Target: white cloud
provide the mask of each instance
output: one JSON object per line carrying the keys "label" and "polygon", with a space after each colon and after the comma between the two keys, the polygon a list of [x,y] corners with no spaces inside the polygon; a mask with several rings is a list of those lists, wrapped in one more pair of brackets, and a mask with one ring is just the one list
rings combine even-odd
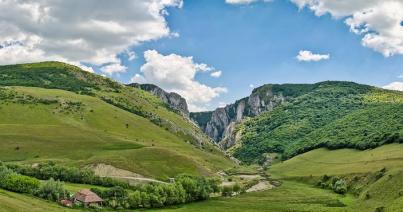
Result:
{"label": "white cloud", "polygon": [[[6,64],[52,60],[59,60],[77,64],[86,63],[98,66],[108,65],[105,70],[116,70],[123,71],[122,67],[110,66],[111,63],[120,63],[116,55],[125,52],[128,48],[143,42],[171,36],[171,32],[165,20],[165,7],[182,7],[182,0],[121,0],[117,3],[109,0],[70,0],[66,1],[60,0],[40,0],[36,1],[16,0],[0,0],[0,64]],[[129,53],[129,59],[134,59],[134,54]]]}
{"label": "white cloud", "polygon": [[107,74],[111,75],[115,73],[122,73],[126,72],[127,68],[127,67],[122,65],[119,63],[114,63],[106,65],[101,68],[101,71]]}
{"label": "white cloud", "polygon": [[397,54],[403,54],[403,27],[401,23],[403,20],[403,0],[338,0],[291,0],[301,8],[307,7],[314,11],[318,17],[327,13],[331,14],[334,18],[346,18],[345,22],[350,28],[352,32],[363,36],[362,41],[362,45],[371,48],[387,57]]}
{"label": "white cloud", "polygon": [[226,3],[231,4],[248,4],[258,1],[256,0],[225,0]]}
{"label": "white cloud", "polygon": [[202,63],[200,64],[195,64],[196,69],[197,69],[203,72],[213,71],[214,69],[214,67],[211,67],[206,64]]}
{"label": "white cloud", "polygon": [[393,82],[389,84],[382,87],[382,88],[386,89],[391,90],[403,91],[403,83],[401,82]]}
{"label": "white cloud", "polygon": [[250,84],[249,86],[250,88],[254,88],[256,86],[254,84]]}
{"label": "white cloud", "polygon": [[176,92],[185,98],[189,104],[189,109],[192,111],[197,111],[205,109],[204,106],[212,100],[221,94],[227,92],[227,89],[223,87],[210,87],[195,80],[196,73],[201,72],[205,72],[209,66],[205,64],[199,64],[194,62],[192,57],[185,57],[175,54],[163,55],[154,50],[149,50],[143,53],[146,62],[140,69],[142,73],[141,75],[137,74],[132,78],[132,82],[156,84],[165,90],[171,92]]}
{"label": "white cloud", "polygon": [[135,59],[136,59],[137,56],[136,56],[135,52],[131,51],[126,51],[127,57],[128,55],[128,60],[131,61]]}
{"label": "white cloud", "polygon": [[147,83],[146,79],[141,75],[140,74],[136,74],[131,78],[130,82],[134,83],[138,83],[142,84]]}
{"label": "white cloud", "polygon": [[222,71],[215,71],[211,73],[210,76],[215,78],[219,78],[222,74]]}
{"label": "white cloud", "polygon": [[217,107],[222,108],[223,108],[227,106],[227,103],[223,102],[219,102],[219,106]]}
{"label": "white cloud", "polygon": [[297,56],[296,58],[300,61],[310,62],[312,61],[316,62],[322,60],[327,60],[331,57],[330,56],[329,54],[315,54],[310,51],[302,50],[301,50]]}
{"label": "white cloud", "polygon": [[401,74],[397,77],[403,79],[403,74]]}
{"label": "white cloud", "polygon": [[[260,1],[258,0],[226,0],[224,1],[228,4],[239,5],[245,5],[249,4]],[[266,3],[274,2],[273,1],[273,0],[260,0]]]}

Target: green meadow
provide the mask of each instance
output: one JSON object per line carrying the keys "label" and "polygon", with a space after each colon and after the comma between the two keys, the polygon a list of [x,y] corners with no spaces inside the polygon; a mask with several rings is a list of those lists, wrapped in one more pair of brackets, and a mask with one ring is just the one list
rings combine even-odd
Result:
{"label": "green meadow", "polygon": [[[105,163],[146,176],[162,179],[182,173],[208,175],[226,167],[231,166],[231,162],[227,159],[215,147],[207,146],[202,148],[194,146],[182,138],[154,124],[147,119],[128,112],[109,104],[97,98],[65,91],[52,89],[17,87],[9,88],[19,93],[41,99],[56,99],[60,102],[81,102],[80,109],[72,109],[60,104],[44,104],[4,102],[0,104],[0,111],[2,115],[0,119],[0,160],[6,162],[35,163],[50,160],[69,165],[78,166],[101,163]],[[169,164],[176,164],[170,167]]]}

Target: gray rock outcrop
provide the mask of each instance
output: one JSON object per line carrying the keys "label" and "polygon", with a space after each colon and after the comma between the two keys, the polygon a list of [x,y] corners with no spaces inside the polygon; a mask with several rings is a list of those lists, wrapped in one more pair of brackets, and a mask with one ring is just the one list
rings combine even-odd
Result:
{"label": "gray rock outcrop", "polygon": [[152,84],[143,84],[133,83],[128,85],[129,86],[138,88],[143,90],[149,92],[158,97],[172,109],[177,111],[181,113],[183,116],[188,117],[189,113],[188,106],[186,101],[183,97],[176,93],[172,92],[169,93],[157,86]]}
{"label": "gray rock outcrop", "polygon": [[254,90],[250,96],[237,101],[223,108],[219,108],[214,111],[198,113],[190,113],[190,116],[193,121],[197,123],[208,136],[224,149],[230,148],[236,144],[238,136],[236,129],[236,125],[247,117],[252,117],[257,116],[266,111],[272,110],[277,106],[282,104],[288,100],[288,96],[283,95],[283,92],[273,92],[273,85],[266,85]]}

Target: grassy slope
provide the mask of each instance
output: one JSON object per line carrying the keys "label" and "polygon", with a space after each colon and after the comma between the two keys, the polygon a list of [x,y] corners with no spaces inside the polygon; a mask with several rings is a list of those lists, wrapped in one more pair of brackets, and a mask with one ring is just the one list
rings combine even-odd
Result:
{"label": "grassy slope", "polygon": [[57,62],[44,62],[37,63],[14,65],[0,66],[0,86],[15,86],[36,87],[65,90],[73,92],[97,97],[115,105],[121,108],[146,118],[178,135],[192,143],[197,144],[202,143],[208,145],[209,143],[207,137],[195,126],[183,117],[173,112],[158,98],[145,91],[131,87],[122,85],[110,79],[84,71],[77,67],[68,64]]}
{"label": "grassy slope", "polygon": [[[344,149],[331,151],[324,149],[317,149],[293,158],[287,161],[274,165],[268,172],[277,178],[302,179],[309,181],[317,176],[325,175],[346,177],[346,179],[352,179],[352,186],[358,187],[362,187],[362,190],[357,197],[357,200],[350,206],[351,210],[363,210],[364,208],[374,210],[379,207],[384,207],[388,211],[398,211],[403,208],[403,144],[389,144],[370,150],[361,151],[348,149]],[[368,176],[384,168],[387,170],[384,176],[374,182],[366,183],[365,178],[363,183],[358,180],[354,181],[355,176]],[[365,198],[367,194],[371,195],[369,199]]]}
{"label": "grassy slope", "polygon": [[[324,149],[317,149],[291,159],[273,166],[268,170],[268,174],[273,174],[273,178],[282,179],[283,185],[272,190],[247,194],[231,198],[216,198],[208,201],[186,205],[174,209],[177,211],[375,211],[376,208],[384,207],[384,211],[400,211],[403,207],[403,196],[398,194],[403,191],[403,144],[390,144],[375,149],[362,151],[346,149],[331,151]],[[364,186],[363,192],[359,196],[347,195],[339,195],[330,190],[320,188],[308,183],[315,175],[320,176],[325,174],[342,176],[375,172],[385,167],[388,170],[386,174],[374,183]],[[364,198],[367,193],[371,195],[370,199]]]}
{"label": "grassy slope", "polygon": [[62,111],[59,104],[27,104],[4,102],[0,105],[0,111],[2,115],[0,119],[0,160],[7,161],[14,161],[33,162],[47,160],[55,160],[74,165],[82,165],[102,162],[145,175],[162,179],[163,178],[185,172],[193,174],[209,174],[232,164],[213,148],[200,149],[188,143],[183,139],[152,123],[148,120],[108,104],[97,98],[84,95],[80,95],[67,91],[37,88],[13,87],[12,89],[20,93],[44,99],[57,99],[61,101],[70,101],[81,102],[83,105],[80,111]]}
{"label": "grassy slope", "polygon": [[[403,92],[388,91],[368,86],[345,82],[324,82],[316,84],[314,88],[308,92],[289,100],[289,102],[257,117],[247,120],[238,127],[242,133],[242,144],[233,149],[234,156],[247,163],[256,162],[263,159],[262,154],[273,152],[281,153],[287,158],[321,147],[326,147],[334,149],[346,148],[369,149],[386,143],[403,141],[403,123],[400,119],[403,115]],[[313,85],[307,85],[310,89]]]}
{"label": "grassy slope", "polygon": [[237,212],[248,211],[318,211],[345,211],[347,207],[341,207],[351,203],[351,197],[344,197],[327,190],[320,189],[304,184],[290,181],[286,181],[282,186],[271,190],[246,194],[232,198],[218,198],[203,202],[186,205],[175,209],[178,211],[231,211]]}
{"label": "grassy slope", "polygon": [[0,189],[0,211],[7,212],[11,212],[32,211],[36,212],[49,211],[55,212],[62,211],[77,211],[75,210],[67,209],[60,206],[56,204],[37,198],[12,192],[10,192]]}
{"label": "grassy slope", "polygon": [[325,174],[330,175],[339,175],[355,173],[364,173],[377,171],[385,167],[389,170],[398,170],[403,169],[403,144],[389,144],[370,150],[365,150],[363,151],[351,149],[330,150],[323,148],[311,151],[283,162],[278,163],[272,166],[269,171],[274,177],[280,177],[282,178],[287,177],[310,176],[310,175],[317,176],[321,176]]}

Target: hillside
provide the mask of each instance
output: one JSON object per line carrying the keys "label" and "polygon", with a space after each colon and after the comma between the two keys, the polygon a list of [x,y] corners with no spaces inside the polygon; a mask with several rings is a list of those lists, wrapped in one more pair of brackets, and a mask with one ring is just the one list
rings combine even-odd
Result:
{"label": "hillside", "polygon": [[6,66],[0,66],[0,106],[0,160],[7,162],[34,163],[50,160],[69,165],[81,167],[103,163],[149,177],[164,179],[183,173],[199,175],[211,175],[219,170],[232,166],[232,162],[228,159],[215,147],[211,145],[207,137],[196,127],[185,118],[169,109],[160,99],[142,90],[122,85],[103,77],[86,72],[74,66],[56,62],[41,63]]}
{"label": "hillside", "polygon": [[[233,105],[218,109],[212,113],[211,119],[205,118],[211,113],[197,114],[192,114],[191,117],[198,118],[198,123],[206,123],[207,129],[210,123],[215,122],[217,111],[224,111],[220,117],[227,118],[225,131],[226,135],[223,139],[218,141],[222,147],[231,148],[229,152],[242,161],[248,163],[261,163],[273,159],[265,153],[279,153],[284,159],[289,158],[316,148],[325,147],[332,149],[347,148],[366,149],[376,147],[386,143],[403,142],[403,123],[401,119],[403,112],[403,92],[389,91],[365,85],[347,82],[322,82],[320,83],[303,85],[299,84],[266,85],[254,90],[248,101],[249,103],[240,108],[239,103],[246,100],[239,100]],[[239,112],[231,116],[226,112],[231,109]],[[250,105],[260,106],[252,110]],[[234,121],[229,117],[237,117]],[[253,105],[249,102],[259,102]],[[260,111],[254,113],[247,111]]]}
{"label": "hillside", "polygon": [[246,121],[239,126],[242,135],[241,144],[233,149],[234,155],[245,162],[260,161],[265,160],[264,153],[280,153],[285,159],[316,148],[325,147],[332,149],[347,148],[366,149],[376,147],[386,143],[402,142],[403,132],[403,123],[401,119],[403,112],[403,93],[384,90],[368,86],[345,82],[326,82],[316,84],[313,90],[305,94],[301,95],[278,107],[257,117]]}

